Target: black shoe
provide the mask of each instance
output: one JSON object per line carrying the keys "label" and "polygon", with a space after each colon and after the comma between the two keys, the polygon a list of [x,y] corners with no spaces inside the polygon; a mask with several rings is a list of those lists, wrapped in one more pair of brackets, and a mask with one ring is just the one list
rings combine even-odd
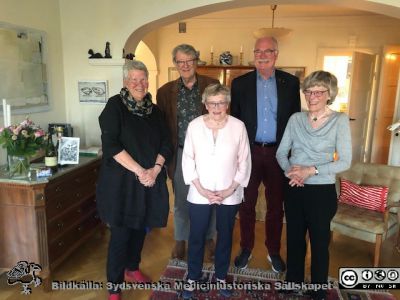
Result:
{"label": "black shoe", "polygon": [[279,254],[275,255],[268,255],[267,260],[271,263],[272,269],[273,271],[277,273],[284,272],[286,269],[286,265],[284,261],[282,259]]}
{"label": "black shoe", "polygon": [[246,269],[248,265],[248,263],[252,256],[250,251],[246,249],[242,249],[240,254],[235,258],[234,263],[235,267],[242,269]]}

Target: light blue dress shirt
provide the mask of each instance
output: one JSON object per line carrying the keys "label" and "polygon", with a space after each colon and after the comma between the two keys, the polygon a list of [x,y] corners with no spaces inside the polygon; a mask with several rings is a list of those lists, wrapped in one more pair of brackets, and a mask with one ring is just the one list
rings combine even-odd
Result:
{"label": "light blue dress shirt", "polygon": [[277,120],[277,88],[276,83],[275,72],[266,80],[257,72],[257,83],[256,81],[257,89],[257,130],[256,134],[255,141],[259,142],[263,142],[272,143],[276,142]]}

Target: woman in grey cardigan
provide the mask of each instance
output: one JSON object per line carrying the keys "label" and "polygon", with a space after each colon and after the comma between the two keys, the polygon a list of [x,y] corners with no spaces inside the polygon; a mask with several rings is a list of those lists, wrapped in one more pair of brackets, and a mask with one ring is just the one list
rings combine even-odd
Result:
{"label": "woman in grey cardigan", "polygon": [[[288,122],[286,129],[276,155],[277,159],[289,182],[284,203],[287,225],[287,266],[286,281],[297,283],[304,282],[304,273],[306,249],[306,233],[309,232],[311,247],[311,283],[327,284],[329,260],[330,223],[337,210],[337,197],[335,187],[335,174],[349,168],[351,163],[351,140],[349,120],[346,114],[333,111],[328,107],[334,100],[337,94],[337,79],[333,74],[323,71],[312,72],[304,81],[302,87],[309,111],[293,114]],[[317,291],[312,295],[313,299],[326,299],[326,288]]]}

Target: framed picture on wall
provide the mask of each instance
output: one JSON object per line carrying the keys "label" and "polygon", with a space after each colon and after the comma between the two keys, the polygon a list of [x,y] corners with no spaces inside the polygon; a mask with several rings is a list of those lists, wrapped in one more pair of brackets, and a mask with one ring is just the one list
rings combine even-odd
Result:
{"label": "framed picture on wall", "polygon": [[280,70],[284,71],[293,75],[299,78],[300,82],[301,82],[304,80],[305,76],[305,72],[306,68],[304,67],[290,67],[282,66],[284,67],[277,66],[276,68]]}
{"label": "framed picture on wall", "polygon": [[108,85],[106,80],[101,80],[99,81],[78,81],[79,102],[82,103],[103,104],[107,102],[108,98]]}
{"label": "framed picture on wall", "polygon": [[80,138],[76,137],[62,137],[59,144],[58,151],[58,163],[62,165],[67,164],[78,164],[79,162],[79,152]]}

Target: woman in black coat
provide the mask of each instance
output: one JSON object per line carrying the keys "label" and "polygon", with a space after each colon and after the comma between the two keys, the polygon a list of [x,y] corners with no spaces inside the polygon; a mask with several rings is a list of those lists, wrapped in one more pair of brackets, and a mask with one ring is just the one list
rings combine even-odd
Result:
{"label": "woman in black coat", "polygon": [[110,226],[111,235],[109,245],[107,263],[107,286],[112,300],[120,299],[120,290],[117,285],[122,283],[124,279],[133,282],[147,282],[151,280],[139,270],[139,265],[146,232],[146,228],[166,227],[169,209],[168,192],[166,184],[166,172],[164,165],[172,155],[172,148],[164,118],[160,110],[151,100],[151,96],[148,92],[148,71],[145,65],[139,61],[133,60],[128,62],[123,66],[124,86],[119,95],[115,95],[109,99],[99,118],[101,133],[103,157],[97,188],[97,206],[101,219]]}

